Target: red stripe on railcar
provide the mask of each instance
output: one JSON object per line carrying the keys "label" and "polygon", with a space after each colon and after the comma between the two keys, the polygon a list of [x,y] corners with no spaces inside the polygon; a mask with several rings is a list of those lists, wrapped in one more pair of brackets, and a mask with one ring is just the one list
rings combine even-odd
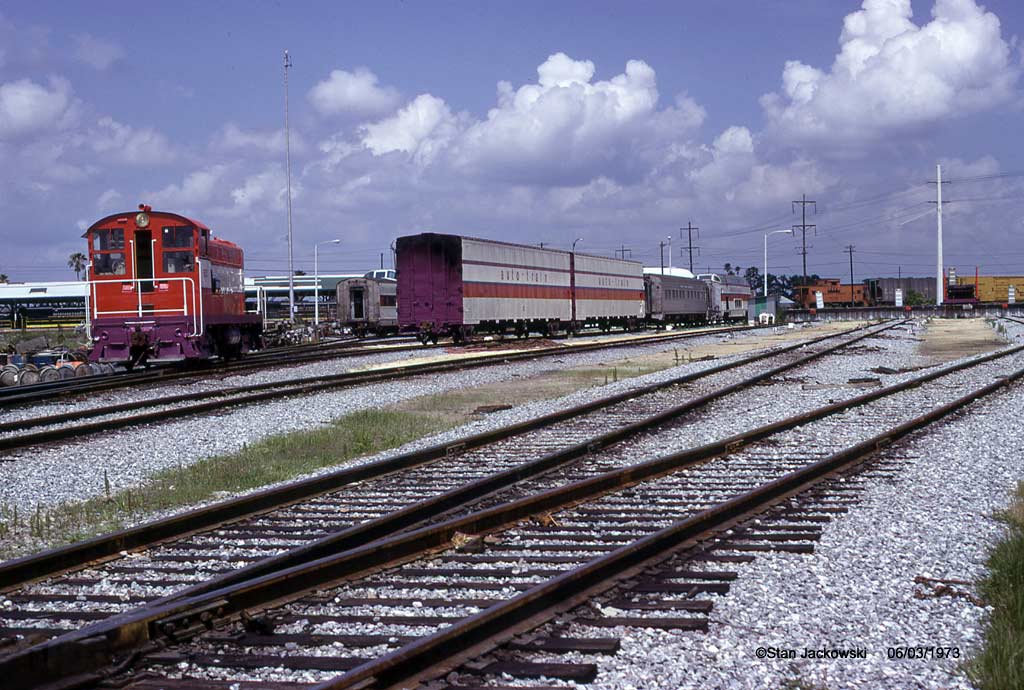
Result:
{"label": "red stripe on railcar", "polygon": [[569,286],[521,285],[515,284],[464,282],[464,298],[499,298],[560,299],[569,300],[571,295]]}
{"label": "red stripe on railcar", "polygon": [[[469,282],[464,282],[464,298],[488,298],[571,299],[571,292],[568,286],[521,285],[513,284]],[[643,290],[624,288],[584,287],[576,286],[576,300],[586,299],[591,300],[626,300],[630,299],[643,300]]]}

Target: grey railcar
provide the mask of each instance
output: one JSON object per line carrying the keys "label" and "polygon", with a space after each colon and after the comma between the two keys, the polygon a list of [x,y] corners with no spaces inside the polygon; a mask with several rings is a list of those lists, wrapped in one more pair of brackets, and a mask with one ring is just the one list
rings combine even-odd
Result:
{"label": "grey railcar", "polygon": [[398,332],[397,298],[397,281],[383,278],[363,278],[350,278],[339,282],[337,286],[338,319],[341,324],[349,328],[357,335],[385,335]]}

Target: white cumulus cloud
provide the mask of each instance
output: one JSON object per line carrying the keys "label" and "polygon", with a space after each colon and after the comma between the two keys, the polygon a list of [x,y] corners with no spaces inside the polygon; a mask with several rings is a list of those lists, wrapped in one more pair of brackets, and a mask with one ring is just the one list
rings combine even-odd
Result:
{"label": "white cumulus cloud", "polygon": [[458,134],[457,122],[444,100],[428,94],[421,94],[391,117],[378,122],[365,125],[361,128],[363,144],[377,155],[398,151],[404,152],[421,162],[428,162]]}
{"label": "white cumulus cloud", "polygon": [[840,40],[841,49],[828,72],[795,60],[787,62],[783,71],[781,93],[765,94],[760,100],[772,130],[790,140],[869,140],[893,131],[925,125],[937,120],[989,109],[1012,99],[1021,71],[1009,44],[1002,38],[999,18],[971,0],[936,0],[932,10],[932,20],[920,27],[913,23],[910,0],[864,0],[862,9],[846,16]]}
{"label": "white cumulus cloud", "polygon": [[[286,146],[284,129],[270,131],[252,130],[243,129],[233,122],[227,122],[214,136],[212,140],[212,147],[217,151],[233,153],[257,153],[268,156],[284,155]],[[292,153],[303,153],[306,148],[305,142],[301,134],[293,130],[290,134],[290,146]]]}
{"label": "white cumulus cloud", "polygon": [[226,166],[215,165],[208,168],[188,173],[184,178],[181,184],[171,184],[158,191],[145,193],[145,199],[139,200],[153,206],[173,210],[177,212],[186,213],[198,206],[204,205],[216,198],[222,196],[223,187],[222,182],[227,172]]}
{"label": "white cumulus cloud", "polygon": [[[286,175],[280,166],[269,166],[261,172],[248,176],[238,185],[231,190],[230,195],[233,204],[231,208],[221,211],[224,215],[233,216],[243,215],[250,212],[256,208],[266,208],[279,211],[284,209],[286,198]],[[293,199],[299,196],[300,190],[297,185],[293,184],[292,193]]]}
{"label": "white cumulus cloud", "polygon": [[470,126],[460,140],[458,163],[470,171],[488,178],[576,186],[602,176],[617,180],[634,179],[649,163],[650,157],[663,155],[658,150],[666,137],[677,138],[701,124],[705,111],[691,100],[681,96],[675,105],[659,110],[655,70],[642,60],[628,60],[624,72],[607,80],[594,81],[595,67],[591,61],[574,59],[557,52],[538,67],[538,81],[515,89],[509,82],[498,83],[498,106],[490,110],[486,119]]}
{"label": "white cumulus cloud", "polygon": [[310,90],[307,96],[308,100],[321,115],[353,114],[358,116],[377,115],[391,110],[397,106],[400,100],[400,94],[394,88],[378,86],[378,76],[364,67],[358,67],[352,73],[345,70],[333,70],[327,79],[319,82]]}
{"label": "white cumulus cloud", "polygon": [[131,165],[165,165],[175,160],[177,154],[164,135],[150,128],[138,129],[119,122],[106,115],[98,121],[96,127],[89,135],[92,149],[106,160],[111,160]]}
{"label": "white cumulus cloud", "polygon": [[70,84],[67,80],[51,76],[48,87],[26,79],[0,84],[0,137],[15,137],[64,126],[74,108]]}
{"label": "white cumulus cloud", "polygon": [[99,211],[105,213],[116,212],[115,208],[121,206],[123,197],[121,193],[111,187],[100,195],[96,202],[96,206]]}
{"label": "white cumulus cloud", "polygon": [[87,33],[73,36],[74,48],[74,57],[100,71],[108,69],[112,64],[125,56],[125,51],[119,42],[97,38]]}

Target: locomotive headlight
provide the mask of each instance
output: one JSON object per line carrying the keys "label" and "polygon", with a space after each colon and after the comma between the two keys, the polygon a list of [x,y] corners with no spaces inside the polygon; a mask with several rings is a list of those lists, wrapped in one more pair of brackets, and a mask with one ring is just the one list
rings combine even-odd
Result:
{"label": "locomotive headlight", "polygon": [[148,227],[150,219],[148,214],[144,212],[141,212],[136,215],[135,220],[137,227],[142,228]]}

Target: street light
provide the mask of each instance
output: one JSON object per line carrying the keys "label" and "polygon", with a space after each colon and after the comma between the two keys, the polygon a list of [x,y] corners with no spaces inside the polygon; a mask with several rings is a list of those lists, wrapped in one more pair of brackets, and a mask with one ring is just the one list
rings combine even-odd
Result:
{"label": "street light", "polygon": [[669,274],[672,275],[673,271],[672,243],[672,235],[667,236],[669,253]]}
{"label": "street light", "polygon": [[572,246],[572,252],[575,252],[575,247],[577,243],[583,239],[584,238],[577,238],[573,241]]}
{"label": "street light", "polygon": [[764,295],[767,301],[768,291],[768,275],[767,252],[767,239],[769,235],[781,233],[787,233],[793,235],[793,229],[782,229],[769,232],[764,234]]}
{"label": "street light", "polygon": [[318,246],[325,244],[338,244],[342,241],[339,238],[314,244],[314,251],[314,306],[315,310],[314,321],[314,336],[317,341],[319,338],[319,284],[318,261]]}

